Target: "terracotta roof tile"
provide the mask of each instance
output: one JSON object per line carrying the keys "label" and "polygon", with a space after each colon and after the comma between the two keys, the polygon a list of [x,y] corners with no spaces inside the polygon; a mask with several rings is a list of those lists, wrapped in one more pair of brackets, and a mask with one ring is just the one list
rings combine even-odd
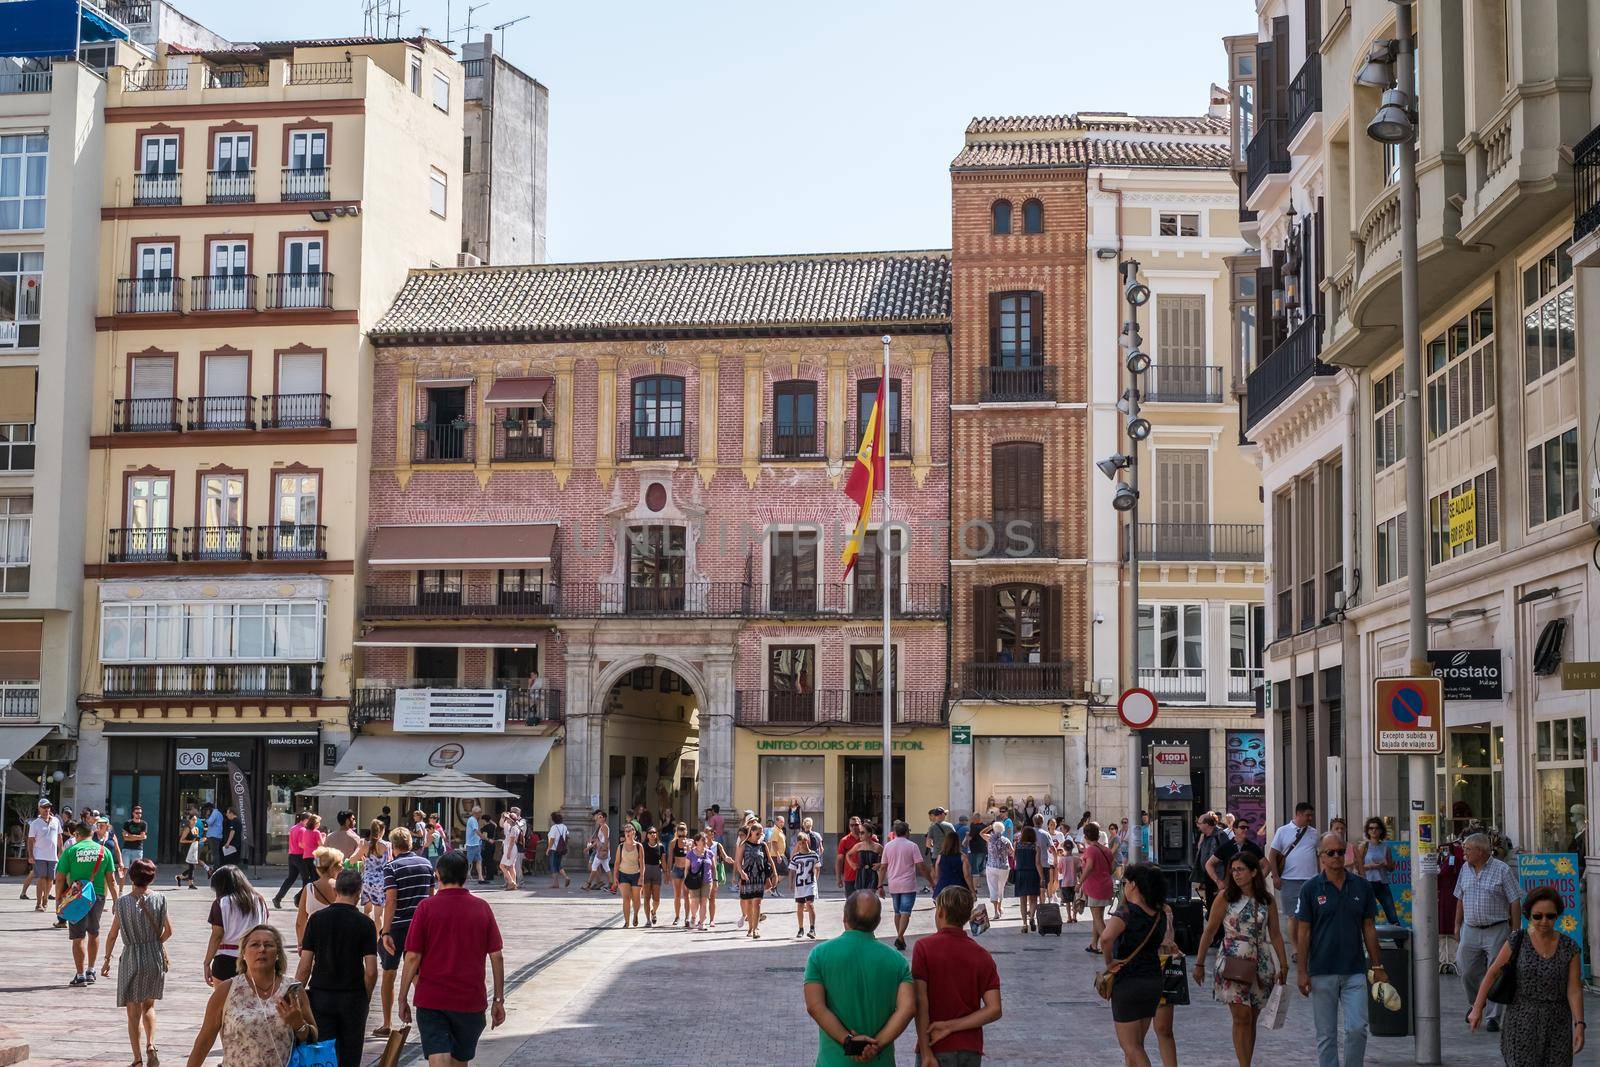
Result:
{"label": "terracotta roof tile", "polygon": [[950,165],[953,170],[1046,168],[1080,168],[1092,166],[1227,169],[1230,165],[1229,149],[1225,144],[1179,142],[1110,140],[1095,138],[1079,138],[1068,140],[985,141],[966,145]]}
{"label": "terracotta roof tile", "polygon": [[1116,130],[1221,136],[1229,132],[1226,120],[1207,115],[1195,116],[1135,116],[1120,112],[1085,112],[1056,115],[976,117],[970,121],[966,134],[1017,133],[1041,133],[1090,130]]}

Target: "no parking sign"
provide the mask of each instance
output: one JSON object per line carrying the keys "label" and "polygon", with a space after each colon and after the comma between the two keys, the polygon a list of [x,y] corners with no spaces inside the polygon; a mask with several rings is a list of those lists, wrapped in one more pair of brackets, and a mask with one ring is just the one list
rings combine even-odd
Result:
{"label": "no parking sign", "polygon": [[1443,749],[1444,715],[1443,684],[1440,679],[1430,677],[1378,678],[1374,683],[1374,751],[1379,754],[1425,755],[1441,753]]}

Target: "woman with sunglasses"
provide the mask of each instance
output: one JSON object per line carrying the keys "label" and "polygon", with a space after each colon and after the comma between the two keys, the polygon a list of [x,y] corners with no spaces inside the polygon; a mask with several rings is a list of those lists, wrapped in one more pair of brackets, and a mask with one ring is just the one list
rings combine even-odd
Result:
{"label": "woman with sunglasses", "polygon": [[1220,934],[1220,950],[1213,994],[1215,1000],[1228,1005],[1232,1016],[1232,1039],[1239,1065],[1247,1067],[1253,1062],[1260,1010],[1265,1007],[1274,985],[1287,983],[1288,959],[1280,929],[1275,902],[1266,884],[1260,858],[1249,852],[1239,852],[1230,860],[1225,885],[1214,899],[1195,956],[1194,977],[1197,984],[1204,985],[1207,953]]}
{"label": "woman with sunglasses", "polygon": [[1373,817],[1368,819],[1364,825],[1364,839],[1355,845],[1355,861],[1353,867],[1369,883],[1378,904],[1382,909],[1389,925],[1401,925],[1388,881],[1389,872],[1396,867],[1391,849],[1386,840],[1387,827],[1381,818]]}
{"label": "woman with sunglasses", "polygon": [[691,907],[689,894],[684,885],[684,879],[687,868],[690,841],[686,824],[679,822],[674,828],[674,834],[667,847],[667,866],[672,888],[674,908],[673,926],[679,925],[681,918],[687,927]]}
{"label": "woman with sunglasses", "polygon": [[641,902],[647,926],[656,926],[663,878],[663,859],[666,849],[659,839],[657,827],[651,826],[646,831],[643,846],[643,875],[640,888]]}
{"label": "woman with sunglasses", "polygon": [[1531,891],[1524,900],[1522,910],[1530,926],[1509,938],[1487,971],[1467,1020],[1475,1031],[1482,1020],[1489,991],[1505,967],[1513,965],[1517,976],[1514,997],[1503,1014],[1500,1046],[1507,1067],[1571,1067],[1575,1056],[1584,1048],[1586,1027],[1580,970],[1581,948],[1557,928],[1564,906],[1559,892],[1547,885]]}
{"label": "woman with sunglasses", "polygon": [[620,889],[624,927],[638,926],[640,910],[639,898],[644,862],[644,850],[637,838],[637,832],[631,822],[623,822],[623,838],[618,847],[610,890],[616,894]]}

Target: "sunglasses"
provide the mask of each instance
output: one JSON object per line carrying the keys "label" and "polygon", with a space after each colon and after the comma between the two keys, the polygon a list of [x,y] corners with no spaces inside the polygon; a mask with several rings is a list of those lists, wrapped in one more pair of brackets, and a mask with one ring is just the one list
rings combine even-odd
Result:
{"label": "sunglasses", "polygon": [[1533,921],[1554,922],[1558,917],[1558,913],[1552,912],[1535,912],[1530,915],[1530,919]]}
{"label": "sunglasses", "polygon": [[1322,851],[1322,855],[1326,857],[1339,857],[1344,855],[1344,849],[1327,849]]}

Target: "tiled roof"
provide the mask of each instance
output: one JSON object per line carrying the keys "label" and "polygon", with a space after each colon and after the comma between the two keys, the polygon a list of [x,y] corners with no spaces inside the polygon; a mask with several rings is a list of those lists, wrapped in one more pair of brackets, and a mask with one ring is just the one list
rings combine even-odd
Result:
{"label": "tiled roof", "polygon": [[1223,136],[1229,131],[1226,120],[1210,116],[1135,116],[1122,112],[1080,112],[1060,115],[976,117],[970,121],[966,134],[1007,133],[1039,133],[1092,130],[1112,130]]}
{"label": "tiled roof", "polygon": [[[342,47],[347,48],[370,47],[389,44],[404,43],[419,48],[432,39],[420,37],[402,38],[384,38],[369,36],[354,37],[254,42],[240,42],[224,49],[210,49],[171,43],[167,45],[167,53],[243,59],[290,56],[296,48]],[[449,54],[450,49],[440,45]]]}
{"label": "tiled roof", "polygon": [[413,270],[389,311],[371,332],[375,341],[455,337],[569,336],[602,333],[836,328],[900,325],[938,328],[950,317],[950,259],[948,251],[928,251],[686,259]]}
{"label": "tiled roof", "polygon": [[1094,138],[1064,140],[990,141],[966,144],[950,166],[954,170],[1045,168],[1080,168],[1092,166],[1227,169],[1231,163],[1227,145],[1210,143],[1109,140]]}

